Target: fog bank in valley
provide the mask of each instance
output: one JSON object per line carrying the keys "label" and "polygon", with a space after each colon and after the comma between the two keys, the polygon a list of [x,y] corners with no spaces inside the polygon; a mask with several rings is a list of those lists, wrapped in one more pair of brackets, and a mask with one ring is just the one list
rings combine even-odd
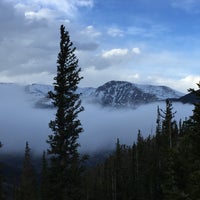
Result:
{"label": "fog bank in valley", "polygon": [[[139,128],[144,137],[155,133],[156,126],[157,110],[157,106],[165,110],[165,102],[160,102],[158,103],[149,104],[141,106],[134,110],[132,109],[119,109],[103,108],[99,106],[85,104],[85,111],[79,116],[83,124],[85,132],[81,134],[80,139],[81,144],[83,150],[88,150],[95,151],[104,148],[113,148],[116,142],[117,138],[119,138],[120,142],[131,146],[136,139]],[[172,104],[174,108],[174,112],[177,111],[175,118],[177,120],[184,119],[192,115],[193,105],[177,103]]]}
{"label": "fog bank in valley", "polygon": [[[117,138],[119,138],[121,142],[130,145],[135,140],[139,129],[140,129],[143,135],[146,136],[155,132],[156,118],[157,113],[156,112],[158,104],[163,110],[165,107],[165,103],[158,103],[141,106],[135,110],[129,109],[118,109],[104,108],[97,105],[88,104],[83,101],[83,105],[85,108],[85,112],[80,113],[79,117],[82,123],[84,129],[84,133],[81,133],[79,141],[81,145],[81,151],[94,152],[104,149],[112,149],[114,146]],[[25,146],[25,142],[28,141],[33,151],[37,153],[41,153],[48,148],[46,141],[51,131],[48,126],[49,120],[54,119],[55,109],[43,109],[34,107],[35,101],[31,95],[25,94],[23,88],[13,86],[14,88],[12,92],[8,92],[5,85],[0,101],[0,140],[3,144],[2,152],[23,152]],[[175,111],[177,111],[176,115],[176,119],[184,119],[192,114],[193,105],[175,103],[173,106]]]}

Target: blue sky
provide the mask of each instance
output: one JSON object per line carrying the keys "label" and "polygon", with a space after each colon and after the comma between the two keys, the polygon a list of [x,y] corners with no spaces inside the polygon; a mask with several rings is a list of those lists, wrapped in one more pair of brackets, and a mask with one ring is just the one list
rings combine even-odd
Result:
{"label": "blue sky", "polygon": [[56,71],[56,61],[58,52],[59,38],[59,28],[61,24],[64,24],[69,32],[72,40],[77,49],[76,53],[84,78],[79,86],[91,86],[96,87],[110,80],[123,80],[143,84],[166,85],[183,92],[187,92],[187,88],[196,88],[196,83],[200,81],[200,0],[122,0],[51,0],[1,0],[0,5],[0,19],[1,23],[0,42],[0,82],[39,83],[43,83],[52,84]]}

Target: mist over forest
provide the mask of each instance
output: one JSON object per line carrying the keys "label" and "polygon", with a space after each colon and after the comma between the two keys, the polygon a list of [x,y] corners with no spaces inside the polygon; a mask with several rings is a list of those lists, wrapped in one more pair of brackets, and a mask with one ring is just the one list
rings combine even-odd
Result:
{"label": "mist over forest", "polygon": [[[136,109],[118,109],[98,106],[97,104],[89,104],[83,101],[82,103],[85,109],[79,116],[84,129],[84,131],[80,136],[79,141],[81,145],[81,151],[84,152],[90,153],[105,149],[108,150],[113,149],[118,137],[122,143],[131,145],[136,138],[138,130],[139,128],[143,136],[155,133],[155,129],[157,113],[157,105],[161,108],[165,109],[165,102],[158,102],[153,104],[149,104],[141,106]],[[1,118],[0,122],[1,130],[1,136],[0,140],[3,144],[2,152],[24,152],[25,142],[28,141],[33,152],[41,154],[43,150],[48,148],[46,141],[48,139],[48,135],[52,133],[48,126],[50,120],[54,119],[55,109],[39,108],[35,107],[35,102],[33,98],[30,94],[25,94],[23,88],[12,84],[12,90],[8,89],[9,84],[4,86],[4,90],[1,90],[2,96],[0,102]],[[178,111],[175,115],[176,120],[184,119],[192,114],[193,105],[177,103],[173,103],[174,111]]]}

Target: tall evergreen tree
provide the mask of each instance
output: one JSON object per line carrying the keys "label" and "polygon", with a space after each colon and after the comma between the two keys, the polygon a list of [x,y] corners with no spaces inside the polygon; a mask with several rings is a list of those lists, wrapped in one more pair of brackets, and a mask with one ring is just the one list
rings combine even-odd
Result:
{"label": "tall evergreen tree", "polygon": [[189,188],[189,193],[191,198],[194,199],[200,199],[200,153],[200,107],[200,81],[197,85],[199,89],[198,90],[190,89],[188,90],[191,92],[196,96],[197,100],[197,101],[194,105],[193,115],[191,116],[190,123],[190,130],[188,140],[190,147],[188,144],[190,156],[189,168],[190,172],[189,179]]}
{"label": "tall evergreen tree", "polygon": [[198,90],[190,89],[188,90],[191,92],[195,95],[198,101],[194,104],[195,108],[194,108],[192,117],[191,117],[195,125],[195,129],[198,131],[200,131],[200,81],[197,85],[199,88]]}
{"label": "tall evergreen tree", "polygon": [[145,141],[139,129],[137,137],[136,156],[136,185],[137,183],[136,192],[136,199],[145,199],[145,192],[146,194],[145,188],[145,184],[144,184],[146,180],[145,179],[145,175],[146,175],[144,166],[145,167],[144,162],[146,158],[145,157]]}
{"label": "tall evergreen tree", "polygon": [[[4,200],[2,199],[4,199],[4,194],[3,185],[3,181],[2,168],[3,166],[2,165],[4,164],[0,163],[0,199]],[[0,149],[2,147],[2,143],[0,141]]]}
{"label": "tall evergreen tree", "polygon": [[158,137],[161,133],[162,128],[161,121],[161,115],[159,105],[157,108],[157,113],[156,126],[156,135],[158,135]]}
{"label": "tall evergreen tree", "polygon": [[80,189],[81,161],[80,156],[78,150],[79,145],[77,141],[79,134],[83,131],[80,120],[78,118],[78,114],[84,109],[81,105],[80,95],[76,92],[78,83],[83,78],[79,76],[81,70],[78,66],[78,60],[75,55],[75,49],[70,39],[69,33],[65,31],[65,27],[61,24],[60,31],[60,51],[58,55],[57,64],[57,74],[55,78],[54,87],[54,91],[49,93],[50,98],[53,100],[53,104],[57,109],[55,120],[50,121],[49,126],[52,130],[53,134],[49,135],[49,140],[47,141],[50,146],[48,152],[51,158],[51,164],[50,168],[51,172],[51,180],[52,186],[51,190],[52,194],[51,195],[52,199],[74,199],[72,200],[80,199]]}
{"label": "tall evergreen tree", "polygon": [[156,128],[156,133],[154,138],[153,139],[153,156],[152,156],[154,160],[153,166],[154,178],[154,189],[153,187],[154,194],[154,198],[155,200],[159,200],[162,199],[162,191],[161,187],[162,177],[162,166],[163,160],[162,155],[163,143],[165,143],[164,139],[163,138],[162,121],[161,110],[158,105],[157,110]]}
{"label": "tall evergreen tree", "polygon": [[173,127],[175,123],[175,121],[173,121],[174,116],[176,112],[173,112],[173,108],[172,104],[168,98],[166,101],[166,108],[165,110],[161,110],[162,112],[161,117],[162,115],[163,121],[163,125],[162,129],[163,133],[166,138],[165,137],[165,142],[167,142],[166,145],[171,149],[173,146],[174,136],[173,131]]}
{"label": "tall evergreen tree", "polygon": [[185,199],[186,196],[184,194],[179,188],[179,185],[177,179],[178,179],[176,169],[177,158],[175,157],[178,155],[176,151],[177,144],[178,138],[178,133],[179,133],[177,124],[175,120],[173,120],[174,117],[176,112],[173,112],[173,107],[171,102],[167,98],[166,103],[166,110],[162,111],[163,115],[163,119],[162,134],[161,138],[163,138],[163,142],[162,146],[163,146],[161,153],[161,164],[162,174],[161,172],[162,182],[161,187],[162,189],[163,199],[168,200],[172,200]]}
{"label": "tall evergreen tree", "polygon": [[115,187],[115,191],[113,191],[115,194],[115,199],[117,200],[121,200],[122,198],[121,183],[122,185],[121,173],[122,169],[120,168],[122,167],[121,164],[122,155],[121,154],[121,146],[119,141],[119,137],[117,140],[116,147],[115,157],[114,161],[115,173],[114,171],[115,175],[114,179],[115,185],[114,183]]}
{"label": "tall evergreen tree", "polygon": [[31,148],[30,150],[29,145],[27,141],[26,143],[24,158],[24,161],[21,176],[21,181],[18,189],[17,190],[16,199],[23,200],[28,200],[26,199],[32,200],[36,200],[37,198],[36,178],[36,177],[33,165],[32,166],[31,153],[30,154]]}
{"label": "tall evergreen tree", "polygon": [[48,174],[48,164],[46,158],[46,153],[44,150],[42,157],[42,162],[41,177],[40,193],[40,196],[42,200],[48,200],[49,198],[49,181],[48,177],[49,179]]}

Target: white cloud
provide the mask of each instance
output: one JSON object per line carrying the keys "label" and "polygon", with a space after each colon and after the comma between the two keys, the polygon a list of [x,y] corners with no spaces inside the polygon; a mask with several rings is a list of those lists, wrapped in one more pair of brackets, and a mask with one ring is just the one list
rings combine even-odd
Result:
{"label": "white cloud", "polygon": [[192,88],[197,89],[197,83],[200,83],[200,74],[199,76],[195,75],[189,75],[185,77],[180,80],[181,86],[184,86],[185,88],[187,87],[188,89],[192,87]]}
{"label": "white cloud", "polygon": [[118,49],[113,49],[106,51],[103,52],[102,57],[107,58],[115,56],[123,56],[127,55],[129,50],[128,49],[124,49],[116,48]]}
{"label": "white cloud", "polygon": [[131,26],[127,27],[125,31],[124,30],[125,34],[129,35],[142,37],[147,38],[153,38],[159,35],[168,33],[170,32],[170,28],[167,26],[161,24],[157,24],[150,22],[144,26]]}
{"label": "white cloud", "polygon": [[87,26],[83,31],[82,29],[81,34],[85,35],[89,37],[95,38],[100,36],[101,34],[102,33],[96,30],[95,29],[91,24],[90,26]]}
{"label": "white cloud", "polygon": [[[0,53],[1,57],[0,74],[0,80],[3,82],[24,82],[33,82],[42,81],[52,83],[53,80],[51,74],[56,72],[56,61],[59,48],[59,29],[60,23],[64,23],[62,19],[55,20],[53,17],[58,14],[54,15],[55,9],[45,7],[41,8],[39,4],[32,7],[30,5],[37,1],[17,1],[12,4],[7,0],[7,4],[0,1],[0,18],[5,19],[1,21],[0,43]],[[78,50],[86,50],[93,51],[98,48],[98,44],[96,40],[92,42],[91,34],[96,37],[100,34],[91,26],[87,27],[88,38],[86,35],[82,35],[80,29],[81,28],[79,24],[75,24],[67,23],[66,29],[69,30],[72,41],[78,45]],[[15,7],[14,3],[18,3]],[[47,3],[47,0],[42,3]],[[25,6],[25,3],[30,4]]]}
{"label": "white cloud", "polygon": [[111,66],[103,68],[100,70],[94,66],[93,66],[83,69],[82,74],[84,78],[81,82],[82,85],[84,86],[97,87],[105,83],[106,82],[113,80],[123,81],[127,81],[135,83],[140,83],[142,79],[143,80],[144,80],[144,76],[142,76],[132,68],[127,69],[124,65],[116,66],[118,65],[111,65]]}
{"label": "white cloud", "polygon": [[53,79],[54,75],[50,73],[45,71],[36,73],[28,74],[18,74],[11,76],[5,71],[1,72],[0,73],[0,82],[7,83],[14,83],[27,84],[34,83],[49,84],[53,82]]}
{"label": "white cloud", "polygon": [[200,3],[200,1],[198,0],[172,0],[171,2],[171,6],[175,8],[177,8],[187,11],[185,12],[199,13],[200,11],[200,7],[199,9]]}
{"label": "white cloud", "polygon": [[[158,77],[164,74],[166,78],[161,77],[160,81],[165,80],[163,84],[176,85],[176,83],[170,80],[179,78],[179,83],[182,77],[183,87],[176,86],[183,89],[192,87],[193,82],[189,78],[185,79],[186,75],[191,73],[191,69],[195,75],[199,73],[199,52],[190,51],[184,52],[180,51],[176,52],[172,49],[164,50],[156,49],[166,45],[166,49],[168,48],[167,41],[157,40],[153,42],[144,37],[152,37],[169,31],[164,25],[156,25],[150,21],[136,24],[134,22],[132,27],[123,27],[123,28],[112,26],[105,33],[99,28],[102,24],[98,24],[98,31],[95,26],[85,24],[85,19],[77,20],[79,15],[79,7],[90,8],[93,6],[95,1],[89,0],[7,0],[2,0],[0,3],[0,17],[5,20],[1,20],[0,45],[0,51],[1,59],[0,74],[1,80],[22,80],[22,76],[27,81],[30,74],[30,81],[36,82],[37,78],[37,74],[48,71],[51,74],[56,67],[56,61],[59,45],[59,25],[64,22],[73,42],[77,48],[77,55],[80,67],[84,70],[93,67],[94,79],[86,75],[85,79],[93,80],[93,84],[90,80],[90,86],[93,85],[97,76],[100,76],[99,81],[108,81],[112,79],[123,80],[138,81],[145,80],[148,75],[154,76],[158,75]],[[159,79],[152,80],[146,80],[153,83],[159,83]],[[5,5],[5,1],[11,3]],[[109,35],[116,38],[106,37]],[[95,17],[91,23],[95,22]],[[2,73],[6,70],[6,75]],[[92,77],[92,73],[87,71]],[[46,77],[49,75],[42,74]],[[81,9],[80,15],[83,10]],[[41,74],[40,78],[43,79]],[[118,37],[124,37],[119,39]],[[181,3],[180,1],[175,1]]]}
{"label": "white cloud", "polygon": [[40,9],[40,10],[36,12],[32,11],[27,11],[24,13],[26,18],[30,20],[34,20],[34,19],[38,20],[45,19],[51,19],[54,14],[52,10],[48,9]]}
{"label": "white cloud", "polygon": [[145,28],[141,27],[131,26],[132,27],[128,27],[126,31],[127,34],[134,35],[144,35],[148,32],[147,31]]}
{"label": "white cloud", "polygon": [[93,0],[78,0],[76,1],[75,1],[78,6],[89,7],[93,7],[94,3]]}
{"label": "white cloud", "polygon": [[157,36],[163,33],[168,33],[170,32],[170,28],[161,24],[156,24],[152,22],[149,22],[145,25],[147,26],[138,25],[140,26],[129,26],[123,29],[116,27],[112,27],[108,28],[107,33],[109,35],[113,37],[117,37],[130,36],[137,36],[141,37],[150,38]]}
{"label": "white cloud", "polygon": [[130,75],[126,74],[126,77],[122,78],[125,80],[131,82],[139,82],[141,78],[139,74],[137,73],[131,73],[129,74]]}
{"label": "white cloud", "polygon": [[55,18],[53,19],[60,18],[72,18],[76,17],[78,11],[78,7],[93,7],[93,0],[31,0],[27,1],[15,0],[5,0],[3,1],[12,3],[15,8],[19,11],[23,11],[25,15],[29,19],[33,19],[35,18],[36,20],[50,17],[50,19]]}
{"label": "white cloud", "polygon": [[120,37],[124,36],[124,31],[118,28],[109,28],[107,32],[107,34],[113,37]]}
{"label": "white cloud", "polygon": [[132,52],[135,54],[140,54],[141,53],[140,48],[136,47],[132,49]]}
{"label": "white cloud", "polygon": [[140,61],[141,57],[140,49],[137,47],[136,47],[132,49],[126,48],[116,48],[102,51],[100,54],[98,53],[91,58],[91,56],[89,57],[88,62],[89,65],[87,66],[93,66],[97,69],[101,70],[107,68],[113,68],[114,70],[122,68],[124,70],[128,69],[131,67],[132,68]]}
{"label": "white cloud", "polygon": [[163,76],[161,75],[157,76],[156,75],[152,76],[148,76],[147,78],[147,82],[150,82],[151,84],[160,85],[165,85],[182,92],[185,93],[187,93],[187,91],[190,87],[191,88],[197,89],[197,87],[196,83],[199,83],[200,79],[200,76],[190,75],[177,79],[174,79],[167,77],[164,75]]}

